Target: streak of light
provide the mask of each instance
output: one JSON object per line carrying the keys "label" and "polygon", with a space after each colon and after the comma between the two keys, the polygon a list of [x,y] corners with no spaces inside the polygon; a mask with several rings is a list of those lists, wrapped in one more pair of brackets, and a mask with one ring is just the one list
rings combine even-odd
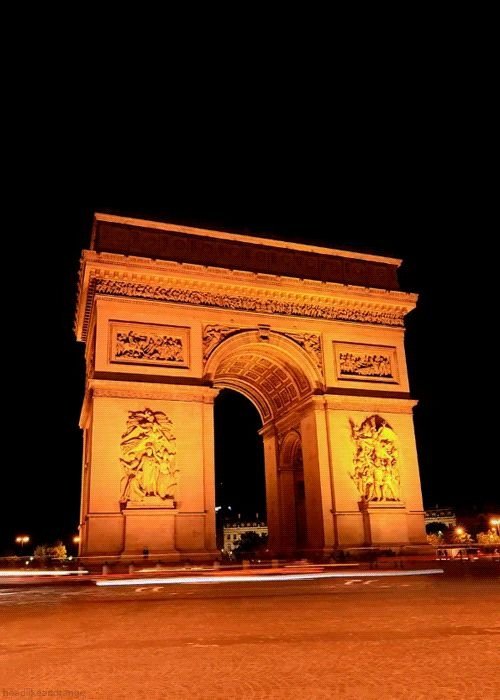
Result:
{"label": "streak of light", "polygon": [[[337,578],[352,578],[352,573],[328,573],[290,574],[262,575],[224,576],[211,577],[203,576],[184,576],[168,578],[139,578],[124,580],[96,580],[96,586],[118,586],[172,584],[206,584],[252,582],[294,581]],[[431,575],[444,573],[444,569],[423,569],[419,570],[403,571],[356,572],[356,576],[379,578],[386,577]]]}

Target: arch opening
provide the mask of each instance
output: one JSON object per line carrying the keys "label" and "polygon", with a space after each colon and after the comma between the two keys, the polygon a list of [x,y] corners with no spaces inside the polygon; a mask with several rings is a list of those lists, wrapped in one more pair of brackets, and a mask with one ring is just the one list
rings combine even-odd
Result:
{"label": "arch opening", "polygon": [[[229,553],[233,548],[238,539],[238,528],[247,531],[251,528],[261,533],[262,528],[259,524],[266,523],[266,502],[264,460],[262,438],[259,432],[263,422],[257,409],[245,395],[231,389],[222,389],[216,399],[214,409],[215,463],[217,544],[219,549]],[[230,528],[231,535],[224,535],[224,527]],[[230,543],[225,541],[228,536],[233,538]]]}
{"label": "arch opening", "polygon": [[246,331],[221,342],[210,356],[206,365],[204,379],[219,388],[230,388],[242,393],[253,402],[260,414],[264,425],[268,422],[283,417],[301,401],[322,386],[321,379],[309,356],[294,342],[279,334],[270,332],[262,338],[258,331]]}
{"label": "arch opening", "polygon": [[[269,548],[274,554],[293,555],[307,550],[310,545],[308,537],[306,498],[308,487],[304,473],[300,427],[289,432],[284,441],[283,426],[300,425],[301,406],[319,386],[316,371],[306,353],[292,341],[278,334],[268,333],[263,341],[258,332],[249,331],[222,341],[207,361],[205,378],[225,397],[237,393],[249,400],[258,411],[262,428],[259,432],[263,439],[262,460],[258,467],[265,485],[266,511],[269,530]],[[220,450],[227,438],[227,428],[222,428],[218,414],[216,398],[216,461],[217,501],[230,506],[220,484],[224,469]],[[259,513],[264,510],[260,505],[261,501],[256,501],[260,506],[245,509]],[[242,426],[229,428],[237,436]]]}
{"label": "arch opening", "polygon": [[307,534],[306,504],[304,470],[301,437],[298,429],[292,429],[287,432],[282,442],[279,453],[279,461],[278,478],[283,536],[285,546],[288,550],[298,552],[307,548],[308,539]]}

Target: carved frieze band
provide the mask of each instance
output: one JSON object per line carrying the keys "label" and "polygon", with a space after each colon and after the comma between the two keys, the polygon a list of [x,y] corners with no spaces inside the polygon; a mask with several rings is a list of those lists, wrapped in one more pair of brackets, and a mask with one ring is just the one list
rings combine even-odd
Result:
{"label": "carved frieze band", "polygon": [[308,301],[284,299],[278,294],[273,298],[242,295],[212,291],[200,291],[186,288],[174,287],[112,279],[95,279],[95,292],[104,295],[120,296],[214,307],[226,309],[318,318],[329,320],[339,320],[393,326],[403,326],[403,319],[406,312],[404,308],[377,310],[362,304],[326,303],[319,298],[315,300],[310,295]]}

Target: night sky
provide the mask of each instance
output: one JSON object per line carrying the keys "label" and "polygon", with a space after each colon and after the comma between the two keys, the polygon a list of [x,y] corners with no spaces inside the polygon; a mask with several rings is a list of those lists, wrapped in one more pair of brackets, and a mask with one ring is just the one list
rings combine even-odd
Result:
{"label": "night sky", "polygon": [[[12,286],[4,312],[4,346],[7,352],[6,371],[15,384],[4,387],[4,408],[10,416],[3,429],[9,443],[3,461],[1,549],[8,550],[15,534],[28,533],[36,543],[69,538],[78,531],[81,464],[81,437],[78,425],[84,382],[83,346],[76,342],[72,331],[80,251],[89,245],[93,213],[97,211],[323,245],[404,258],[399,280],[403,289],[421,294],[417,309],[408,316],[406,342],[412,396],[420,401],[414,414],[425,506],[446,505],[483,510],[499,499],[492,483],[498,468],[496,460],[479,459],[478,436],[480,416],[464,403],[461,385],[478,381],[478,370],[470,351],[474,328],[462,331],[464,293],[463,270],[468,269],[468,285],[481,283],[481,273],[471,266],[469,253],[459,241],[467,226],[458,215],[462,200],[447,186],[440,187],[439,172],[404,169],[397,157],[393,159],[394,169],[360,168],[358,161],[333,179],[316,176],[307,168],[294,168],[292,158],[276,167],[274,161],[234,161],[212,172],[208,163],[198,168],[187,159],[182,168],[166,166],[148,179],[147,167],[138,172],[124,159],[110,168],[106,153],[95,162],[80,155],[86,167],[81,172],[77,160],[54,180],[45,180],[41,168],[27,178],[18,192],[11,223],[5,229],[14,267],[19,265],[21,287]],[[263,509],[257,475],[251,475],[242,490],[221,457],[217,480],[225,485],[217,496],[238,511],[246,508],[249,514]],[[235,408],[228,398],[229,411],[218,408],[219,433],[232,434]],[[247,455],[239,466],[244,475],[252,471]],[[452,361],[459,359],[460,382],[456,381]],[[224,449],[229,463],[234,452],[228,444]],[[237,439],[250,445],[255,438],[242,436]]]}

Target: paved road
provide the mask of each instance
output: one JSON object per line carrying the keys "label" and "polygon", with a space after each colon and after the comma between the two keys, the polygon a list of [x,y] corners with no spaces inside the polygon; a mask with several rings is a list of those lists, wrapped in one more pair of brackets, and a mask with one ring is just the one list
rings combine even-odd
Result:
{"label": "paved road", "polygon": [[260,699],[268,698],[429,699],[493,700],[500,697],[499,648],[500,578],[493,576],[426,576],[364,579],[353,574],[352,578],[336,580],[188,585],[179,584],[109,588],[70,586],[12,589],[0,589],[0,697],[57,697],[95,699],[133,698]]}

